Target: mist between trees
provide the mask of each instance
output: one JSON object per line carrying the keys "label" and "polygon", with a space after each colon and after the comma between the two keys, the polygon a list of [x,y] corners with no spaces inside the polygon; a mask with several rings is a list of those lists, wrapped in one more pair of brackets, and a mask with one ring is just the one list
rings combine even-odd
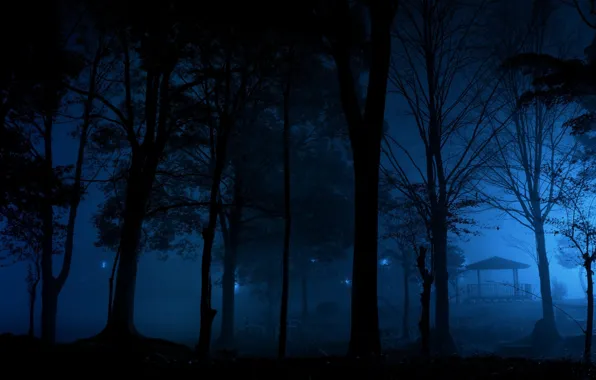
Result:
{"label": "mist between trees", "polygon": [[[84,6],[67,0],[46,9],[20,27],[27,43],[12,41],[1,76],[0,145],[2,247],[5,263],[24,262],[31,266],[27,280],[33,318],[38,282],[41,286],[41,340],[54,345],[59,294],[68,281],[75,250],[77,211],[93,189],[105,195],[92,221],[97,233],[96,245],[114,253],[102,338],[121,343],[137,338],[134,306],[139,256],[156,253],[200,260],[201,297],[187,302],[200,304],[200,332],[195,350],[202,358],[210,354],[214,318],[221,316],[220,344],[234,345],[235,286],[257,288],[271,305],[279,303],[279,321],[270,321],[278,333],[278,357],[286,357],[290,286],[301,287],[303,319],[308,319],[308,283],[337,261],[352,257],[349,355],[381,354],[378,302],[379,243],[392,247],[382,254],[403,266],[405,288],[413,276],[422,290],[420,330],[423,353],[456,351],[450,328],[450,285],[464,272],[465,255],[456,243],[481,234],[488,226],[477,223],[475,215],[486,210],[499,210],[534,234],[543,318],[536,325],[536,331],[549,345],[560,339],[555,322],[545,235],[552,232],[561,237],[557,258],[585,269],[589,304],[586,337],[592,336],[593,215],[589,212],[594,195],[593,142],[589,136],[593,125],[594,65],[593,46],[579,59],[563,46],[556,2],[481,1],[477,2],[392,0],[364,2],[328,1],[242,4],[212,3],[197,13],[186,2],[168,1],[151,4],[87,1]],[[69,165],[57,166],[55,158],[65,128],[78,145],[76,159]],[[222,286],[222,310],[212,307],[213,286]],[[430,330],[430,299],[434,302],[434,330]],[[214,279],[212,266],[222,266],[223,277]],[[585,359],[589,361],[591,342],[586,338]]]}

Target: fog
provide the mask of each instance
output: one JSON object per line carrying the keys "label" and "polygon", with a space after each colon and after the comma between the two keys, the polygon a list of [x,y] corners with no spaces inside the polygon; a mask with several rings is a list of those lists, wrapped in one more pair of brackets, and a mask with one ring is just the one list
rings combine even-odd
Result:
{"label": "fog", "polygon": [[[498,342],[516,338],[531,331],[534,324],[541,316],[539,282],[536,265],[531,256],[507,246],[506,239],[510,235],[531,243],[531,237],[512,222],[498,218],[498,214],[488,218],[496,227],[459,244],[465,253],[467,264],[497,256],[529,264],[530,268],[519,271],[519,284],[531,284],[533,299],[516,302],[473,303],[466,299],[466,287],[477,282],[476,271],[464,272],[459,281],[462,293],[459,305],[453,298],[451,319],[455,330],[458,326],[475,327],[483,333],[466,348],[468,353],[496,350],[488,334],[498,335]],[[141,333],[182,343],[191,347],[195,345],[199,333],[200,262],[173,256],[164,261],[152,253],[147,253],[140,259],[138,293],[135,304],[137,327]],[[77,245],[82,254],[75,257],[73,275],[65,287],[58,315],[58,340],[65,342],[92,336],[104,327],[107,313],[108,283],[113,255],[90,245]],[[350,289],[350,262],[349,257],[340,263],[325,264],[325,277],[309,281],[309,311],[320,325],[307,335],[290,336],[289,352],[300,352],[302,339],[320,340],[325,349],[341,353],[345,351],[349,334],[349,311]],[[18,264],[2,271],[0,305],[0,325],[4,331],[26,334],[28,325],[27,314],[28,308],[24,265]],[[380,321],[382,330],[395,337],[402,335],[403,301],[402,271],[396,263],[383,261],[381,256],[380,261],[379,295]],[[266,331],[269,304],[249,284],[236,288],[236,313],[235,324],[240,340],[245,329],[252,333]],[[566,284],[567,292],[564,299],[554,302],[579,321],[585,319],[585,293],[582,288],[578,269],[565,269],[553,261],[551,265],[552,277]],[[505,294],[513,282],[511,270],[482,271],[482,282],[499,284]],[[292,281],[290,289],[290,319],[295,324],[300,322],[302,302],[301,285],[299,281]],[[414,283],[411,290],[410,332],[414,338],[418,333],[419,297],[420,289]],[[561,318],[559,325],[562,334],[581,335],[580,327],[566,318]],[[261,341],[263,354],[274,355],[276,344],[274,335],[268,343]],[[215,286],[213,296],[214,309],[221,310],[221,288]],[[255,339],[248,337],[244,345],[245,349],[254,354]],[[214,336],[219,335],[221,321],[219,314],[214,321]],[[326,314],[325,303],[335,303],[337,308]],[[549,249],[556,249],[555,238],[550,236]],[[273,322],[278,320],[278,305],[275,304]],[[215,266],[213,276],[221,276],[221,269]],[[385,348],[396,343],[387,341]],[[503,330],[499,330],[499,324],[504,324]],[[486,338],[488,345],[481,342]],[[322,312],[316,309],[322,305]]]}
{"label": "fog", "polygon": [[[475,107],[454,106],[433,120],[412,99],[424,98],[428,85],[414,85],[422,95],[409,93],[405,89],[421,67],[408,58],[408,38],[394,35],[392,65],[399,68],[390,70],[380,170],[377,292],[381,341],[384,352],[417,346],[421,342],[422,287],[421,265],[432,268],[433,282],[430,297],[430,329],[434,332],[437,289],[434,257],[417,264],[418,249],[439,246],[432,234],[436,217],[429,194],[436,192],[437,163],[427,164],[430,148],[424,134],[428,125],[462,122],[459,132],[438,138],[446,175],[453,198],[444,214],[445,243],[444,252],[447,262],[450,330],[459,353],[465,356],[481,353],[529,356],[528,341],[534,338],[537,322],[544,319],[535,234],[511,215],[526,212],[522,206],[494,208],[495,199],[515,200],[515,191],[500,190],[486,180],[488,171],[507,166],[516,152],[507,157],[495,136],[505,136],[504,130],[514,124],[504,104],[491,104],[490,122],[476,122],[496,129],[472,134],[478,101],[491,92],[492,81],[500,83],[500,73],[473,83],[478,92],[468,93],[466,80],[482,71],[499,72],[495,49],[490,69],[481,62],[444,82],[454,81],[441,101],[464,99]],[[250,103],[238,116],[239,133],[231,134],[223,177],[210,204],[226,210],[216,217],[226,220],[228,207],[244,207],[235,227],[242,231],[235,237],[233,270],[236,283],[232,305],[234,345],[221,341],[224,303],[223,280],[230,243],[224,236],[231,223],[216,221],[210,279],[215,316],[211,341],[217,353],[232,349],[242,355],[276,356],[280,318],[284,218],[292,219],[289,258],[288,356],[324,356],[345,354],[350,340],[356,192],[353,155],[339,92],[334,65],[309,56],[297,81],[288,146],[282,150],[281,133],[290,127],[282,122],[278,82],[254,90],[271,103],[261,107]],[[156,176],[166,184],[154,191],[155,208],[184,198],[189,214],[168,211],[143,217],[138,262],[133,322],[140,334],[196,347],[201,323],[202,258],[208,223],[207,208],[189,202],[208,199],[212,160],[195,158],[214,148],[206,143],[207,123],[202,118],[192,136],[183,135],[194,129],[182,128],[177,140],[201,141],[188,149],[185,141],[170,141],[167,153],[156,155]],[[57,342],[69,342],[97,335],[106,326],[109,308],[109,284],[116,252],[126,233],[121,236],[120,215],[109,208],[111,200],[119,204],[134,199],[107,188],[109,182],[128,190],[129,183],[103,167],[90,183],[78,209],[70,274],[59,296],[57,312]],[[587,303],[585,273],[576,265],[565,265],[559,258],[563,249],[559,226],[551,221],[567,216],[559,197],[550,197],[555,206],[543,223],[556,327],[567,344],[551,356],[577,356],[581,353]],[[26,283],[29,262],[12,262],[9,254],[0,269],[0,333],[27,334],[29,327],[29,296]],[[553,22],[554,33],[546,50],[565,50],[564,57],[585,59],[584,50],[595,34],[580,25],[574,9],[560,8]],[[66,119],[54,133],[53,169],[77,161],[78,140],[71,138],[80,121]],[[394,236],[417,223],[408,223],[403,211],[415,210],[426,231],[417,233],[413,247]],[[292,211],[284,217],[284,153],[288,154],[292,172],[288,179]],[[513,267],[479,270],[467,268],[495,257]],[[579,113],[566,108],[552,123],[552,129],[564,130],[566,119]],[[92,159],[114,154],[96,137]],[[41,331],[41,297],[37,297],[35,308],[35,333]],[[560,146],[572,146],[580,140],[566,130]],[[362,69],[360,94],[365,99],[369,75]],[[483,146],[483,153],[477,156],[462,148],[468,141],[472,147]],[[467,172],[458,177],[459,159],[469,159]],[[59,273],[64,255],[54,255],[54,275]],[[171,179],[178,168],[193,180]],[[497,35],[507,27],[493,25],[484,31]],[[65,113],[79,114],[78,106],[65,106]],[[562,162],[571,162],[571,158],[556,150]],[[497,45],[485,35],[469,37],[468,41],[483,38]],[[501,152],[503,164],[490,161]],[[486,140],[470,143],[481,134]],[[544,196],[538,190],[538,207]],[[131,155],[131,147],[119,149]],[[520,14],[531,9],[520,6]]]}

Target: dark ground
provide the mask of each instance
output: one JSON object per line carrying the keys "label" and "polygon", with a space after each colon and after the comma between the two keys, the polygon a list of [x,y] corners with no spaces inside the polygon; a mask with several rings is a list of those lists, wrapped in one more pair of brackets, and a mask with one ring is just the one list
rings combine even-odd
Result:
{"label": "dark ground", "polygon": [[247,358],[222,358],[200,363],[193,361],[191,350],[185,346],[157,339],[142,339],[125,348],[117,349],[93,339],[58,345],[52,351],[44,351],[36,339],[8,334],[0,335],[0,351],[3,371],[18,371],[19,375],[38,374],[43,370],[62,375],[106,374],[117,375],[121,373],[153,376],[177,374],[213,378],[228,375],[251,379],[273,378],[282,379],[328,379],[340,376],[368,379],[483,379],[527,379],[531,376],[558,379],[596,379],[596,372],[584,371],[578,362],[558,360],[507,359],[494,356],[461,358],[454,357],[426,360],[410,357],[404,352],[393,352],[380,359],[370,360],[351,360],[339,357],[307,358],[292,358],[281,362],[273,359]]}

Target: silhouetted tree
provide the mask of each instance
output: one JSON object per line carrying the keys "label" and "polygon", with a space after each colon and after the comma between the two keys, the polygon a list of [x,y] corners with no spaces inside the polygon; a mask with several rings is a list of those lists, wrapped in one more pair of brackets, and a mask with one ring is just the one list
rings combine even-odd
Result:
{"label": "silhouetted tree", "polygon": [[[327,263],[344,256],[345,250],[351,245],[353,226],[353,214],[350,209],[353,200],[351,167],[344,157],[345,152],[337,140],[329,140],[318,134],[324,126],[318,125],[294,125],[292,129],[291,144],[291,158],[293,165],[291,180],[292,193],[291,201],[296,210],[293,215],[291,248],[295,252],[290,261],[290,273],[299,277],[302,286],[303,306],[303,314],[306,314],[308,307],[308,283],[315,272],[324,271]],[[267,173],[266,179],[245,184],[245,196],[246,206],[240,239],[240,249],[248,252],[238,257],[239,283],[244,284],[251,284],[259,287],[264,285],[271,290],[278,288],[278,275],[269,271],[277,271],[277,259],[266,249],[258,246],[274,246],[283,242],[279,239],[283,234],[283,172],[282,161],[274,159],[283,153],[278,152],[273,155],[270,169],[260,174]]]}
{"label": "silhouetted tree", "polygon": [[[470,188],[475,176],[487,157],[485,149],[495,134],[499,126],[494,119],[496,108],[494,103],[498,80],[491,77],[497,62],[471,54],[479,40],[471,36],[479,30],[480,16],[486,8],[485,1],[471,7],[452,2],[425,0],[404,2],[402,13],[404,19],[395,33],[399,48],[394,55],[390,79],[395,89],[406,101],[420,136],[424,157],[424,167],[416,160],[411,150],[390,135],[386,136],[384,148],[390,164],[391,174],[398,189],[415,202],[423,201],[430,228],[436,296],[436,329],[438,350],[452,352],[455,348],[450,335],[447,259],[446,251],[450,214],[465,204],[475,204]],[[427,194],[421,198],[406,171],[406,163],[413,166],[417,177],[421,177]],[[398,160],[398,154],[403,154],[405,160]]]}
{"label": "silhouetted tree", "polygon": [[291,163],[290,159],[291,155],[291,144],[290,140],[291,136],[291,96],[293,88],[292,74],[295,57],[294,46],[290,45],[284,55],[286,66],[285,80],[282,81],[283,91],[283,143],[284,211],[284,235],[282,265],[282,283],[280,309],[279,335],[278,344],[278,359],[285,359],[287,346],[287,334],[289,291],[290,249],[292,221],[291,206]]}
{"label": "silhouetted tree", "polygon": [[464,272],[466,267],[464,266],[466,259],[464,251],[462,248],[454,244],[449,244],[448,242],[446,252],[447,250],[447,269],[449,276],[449,281],[453,288],[455,292],[455,297],[456,303],[460,303],[460,295],[459,280]]}
{"label": "silhouetted tree", "polygon": [[[28,243],[32,246],[31,252],[41,255],[40,260],[42,292],[41,337],[45,344],[53,344],[55,340],[56,319],[58,296],[68,277],[72,258],[74,234],[77,210],[85,189],[81,182],[86,141],[91,122],[93,94],[82,99],[84,114],[81,120],[79,146],[73,177],[69,177],[72,167],[59,167],[54,164],[53,155],[54,126],[72,101],[67,95],[71,81],[79,76],[85,64],[90,70],[86,80],[93,92],[97,79],[97,70],[102,57],[101,41],[96,51],[92,52],[89,62],[84,62],[81,55],[66,49],[70,35],[63,34],[64,25],[55,21],[63,18],[64,10],[57,4],[50,4],[44,10],[42,20],[38,20],[45,33],[35,35],[31,41],[29,59],[38,63],[29,67],[35,69],[31,75],[33,85],[27,95],[27,106],[13,111],[12,122],[27,131],[32,140],[28,146],[38,163],[34,178],[40,191],[37,200],[23,207],[27,200],[15,203],[4,209],[4,215],[8,220],[8,229],[16,239],[27,236],[38,238]],[[60,273],[55,277],[53,266],[53,256],[63,251],[64,255]],[[61,220],[64,212],[68,214],[64,225]],[[20,230],[18,226],[29,228],[27,232]]]}
{"label": "silhouetted tree", "polygon": [[[571,129],[567,124],[560,125],[559,120],[574,111],[565,104],[557,105],[547,103],[538,97],[527,100],[522,108],[518,103],[526,91],[531,91],[531,84],[523,74],[515,70],[506,73],[502,85],[502,93],[503,109],[510,120],[494,140],[494,154],[488,163],[483,182],[487,187],[481,190],[483,200],[489,205],[504,213],[533,232],[536,243],[536,251],[535,256],[539,272],[543,318],[548,329],[540,334],[549,334],[555,341],[558,335],[555,323],[551,292],[549,263],[547,253],[544,224],[561,194],[565,191],[566,181],[572,170],[576,151],[574,143],[569,143],[567,135]],[[525,50],[544,52],[549,38],[553,36],[555,24],[549,23],[552,13],[547,3],[535,2],[536,7],[521,36],[505,35],[501,44],[510,46],[505,54],[509,56]]]}
{"label": "silhouetted tree", "polygon": [[430,315],[431,287],[434,280],[434,276],[432,273],[432,269],[429,269],[426,263],[427,261],[427,248],[421,245],[419,248],[416,260],[416,266],[419,272],[422,282],[422,291],[420,296],[420,300],[422,308],[419,323],[419,328],[421,336],[421,346],[422,354],[429,358],[430,354]]}
{"label": "silhouetted tree", "polygon": [[583,359],[585,363],[591,363],[594,310],[594,299],[593,266],[596,261],[596,217],[594,207],[594,197],[593,172],[584,169],[572,180],[574,184],[573,188],[565,192],[564,196],[560,197],[559,203],[565,210],[566,216],[558,218],[553,218],[549,221],[555,228],[554,234],[560,236],[559,243],[560,255],[564,257],[568,263],[572,262],[585,269],[587,284],[587,322],[585,330],[585,342]]}
{"label": "silhouetted tree", "polygon": [[[527,255],[538,265],[538,259],[536,251],[536,246],[534,242],[524,240],[511,235],[509,236],[503,237],[503,240],[509,247],[519,251]],[[547,259],[550,261],[552,257],[551,253],[547,253]]]}
{"label": "silhouetted tree", "polygon": [[[220,69],[224,72],[223,81],[218,84],[221,88],[222,97],[213,97],[208,101],[213,105],[219,125],[209,133],[217,138],[210,137],[211,154],[210,163],[212,181],[209,199],[209,215],[207,224],[202,230],[203,242],[201,285],[201,328],[197,350],[200,356],[208,355],[211,338],[212,321],[215,316],[215,310],[211,308],[211,284],[210,269],[212,258],[211,251],[215,235],[216,224],[217,224],[220,188],[223,172],[227,163],[227,152],[230,135],[234,129],[235,120],[242,111],[253,88],[260,85],[261,78],[253,75],[262,62],[258,60],[259,49],[253,45],[246,45],[241,48],[241,44],[255,41],[243,41],[241,32],[231,27],[224,36],[229,45],[223,52],[223,64]],[[233,74],[231,65],[234,60],[235,49],[239,48],[244,54],[244,58],[238,63],[244,67],[239,74]],[[246,58],[251,57],[251,53],[257,55],[252,55],[253,62]],[[218,64],[214,61],[210,61],[210,65]]]}
{"label": "silhouetted tree", "polygon": [[39,162],[35,157],[31,149],[31,142],[22,126],[16,123],[16,118],[24,112],[30,110],[33,104],[34,89],[42,78],[36,74],[39,64],[37,60],[33,59],[32,54],[38,50],[38,43],[39,37],[36,31],[30,27],[37,20],[30,17],[30,2],[24,1],[16,5],[11,11],[11,22],[1,23],[2,35],[7,36],[14,34],[23,38],[4,38],[3,45],[5,55],[0,64],[0,172],[4,173],[0,183],[0,208],[21,200],[20,208],[24,206],[23,200],[28,196],[36,198],[39,190],[30,183],[31,174],[38,170]]}
{"label": "silhouetted tree", "polygon": [[584,23],[586,25],[592,29],[596,29],[596,22],[590,19],[596,12],[596,2],[593,0],[584,1],[578,0],[570,0],[568,3],[572,4],[576,9],[581,19]]}
{"label": "silhouetted tree", "polygon": [[[391,50],[391,27],[400,1],[351,2],[347,0],[333,1],[320,0],[313,3],[293,2],[283,6],[291,8],[274,10],[286,14],[294,13],[296,22],[290,22],[285,17],[283,25],[276,23],[275,27],[281,30],[299,30],[303,36],[314,43],[317,38],[323,37],[325,46],[330,53],[337,69],[340,88],[340,97],[347,122],[354,164],[355,182],[355,221],[351,325],[350,354],[358,356],[380,353],[380,342],[378,325],[377,288],[378,191],[380,155],[387,87],[387,80]],[[359,76],[368,71],[367,88],[365,99],[360,95]],[[316,23],[313,29],[309,22]],[[269,25],[276,22],[269,19]]]}
{"label": "silhouetted tree", "polygon": [[[322,1],[316,11],[319,21],[319,27],[328,44],[337,69],[343,107],[348,127],[354,167],[355,183],[355,220],[351,312],[351,335],[348,354],[355,356],[367,356],[371,354],[380,354],[380,343],[377,298],[378,200],[379,170],[389,67],[391,52],[391,28],[400,1],[351,2],[347,0],[334,1]],[[366,98],[360,103],[358,82],[361,73],[353,69],[356,58],[365,61],[368,73]]]}
{"label": "silhouetted tree", "polygon": [[28,334],[31,338],[35,336],[35,307],[37,299],[37,293],[38,285],[40,281],[41,277],[41,255],[36,255],[32,261],[28,263],[26,280],[27,286],[27,291],[29,298],[28,302],[29,306],[29,317]]}
{"label": "silhouetted tree", "polygon": [[[352,185],[353,177],[351,165],[344,160],[344,150],[340,147],[333,148],[334,141],[315,140],[295,152],[295,173],[293,185],[297,195],[293,201],[297,210],[302,210],[294,214],[294,238],[292,244],[295,253],[292,261],[295,275],[299,277],[302,299],[302,312],[303,322],[307,320],[309,305],[309,284],[318,272],[324,272],[329,264],[346,256],[346,251],[352,244],[352,236],[354,229],[354,216],[350,205],[355,201]],[[311,154],[300,153],[306,150]]]}
{"label": "silhouetted tree", "polygon": [[[409,339],[410,324],[409,320],[410,310],[409,304],[410,292],[410,283],[413,271],[417,270],[417,257],[419,254],[419,247],[428,245],[429,240],[428,221],[421,217],[414,204],[410,201],[402,199],[392,199],[388,198],[383,204],[382,210],[386,221],[386,232],[381,238],[394,240],[399,250],[394,254],[390,256],[401,264],[403,272],[403,305],[402,334],[404,339]],[[421,305],[423,310],[430,310],[430,305]],[[424,326],[425,331],[430,331],[430,326]],[[423,283],[425,278],[421,277]]]}
{"label": "silhouetted tree", "polygon": [[[309,210],[314,207],[310,202],[317,193],[330,197],[329,201],[320,203],[331,207],[331,214],[319,205],[316,214],[300,213],[293,217],[293,224],[298,226],[292,229],[294,237],[291,245],[296,252],[291,260],[293,270],[303,273],[303,291],[307,286],[308,269],[314,266],[308,261],[316,256],[307,251],[314,245],[321,245],[321,259],[335,248],[328,246],[328,253],[323,246],[329,242],[344,244],[347,236],[340,237],[332,232],[343,229],[344,221],[351,221],[351,217],[342,219],[341,225],[331,231],[337,222],[334,216],[336,202],[329,186],[319,189],[327,182],[329,173],[320,171],[321,159],[337,177],[336,190],[348,185],[342,177],[347,173],[327,158],[336,154],[338,163],[343,159],[341,151],[334,150],[328,154],[322,154],[323,150],[338,144],[337,136],[341,136],[343,120],[341,110],[332,98],[338,95],[331,68],[325,66],[320,56],[314,54],[308,46],[293,44],[294,62],[289,79],[284,54],[279,57],[279,67],[268,92],[260,96],[260,102],[251,106],[251,111],[241,128],[232,137],[229,150],[230,162],[224,181],[226,190],[222,195],[223,202],[231,205],[222,210],[220,217],[221,230],[224,243],[224,274],[221,282],[223,290],[222,331],[219,343],[230,345],[233,335],[233,306],[235,275],[237,268],[238,253],[248,241],[257,239],[264,232],[257,226],[264,225],[278,225],[279,218],[283,213],[283,187],[282,168],[283,148],[277,137],[283,130],[283,84],[289,80],[292,86],[290,107],[292,114],[291,160],[298,165],[292,176],[292,189],[301,195],[291,197],[294,204]],[[255,176],[273,178],[262,184],[247,179]],[[312,229],[313,223],[320,225],[322,229]],[[248,258],[240,258],[241,263],[247,260],[256,261]],[[321,83],[332,82],[321,88]],[[308,225],[303,219],[308,216]],[[316,230],[319,234],[308,233]],[[345,177],[350,181],[351,175]]]}
{"label": "silhouetted tree", "polygon": [[259,200],[266,199],[260,191],[259,186],[255,187],[256,181],[248,180],[257,176],[269,176],[273,170],[275,158],[280,146],[274,137],[279,137],[276,115],[267,111],[268,107],[258,103],[251,112],[256,115],[243,119],[242,124],[232,136],[229,146],[230,161],[222,183],[224,183],[221,196],[221,201],[231,206],[220,208],[219,220],[220,230],[223,242],[223,274],[221,279],[222,295],[221,331],[218,343],[223,346],[231,346],[234,340],[235,292],[236,284],[239,280],[237,275],[239,259],[242,263],[243,257],[237,257],[247,241],[255,239],[251,225],[263,218],[276,217],[268,204],[262,204]]}
{"label": "silhouetted tree", "polygon": [[[202,229],[203,241],[201,342],[199,351],[207,354],[211,324],[214,313],[210,306],[210,262],[217,215],[219,186],[226,159],[227,139],[245,99],[255,85],[259,83],[258,79],[250,76],[261,61],[254,55],[247,54],[254,46],[243,43],[255,40],[241,34],[231,33],[230,23],[219,24],[220,19],[210,20],[204,15],[196,15],[181,2],[171,1],[147,7],[138,12],[113,2],[95,4],[98,28],[106,28],[117,41],[112,50],[116,59],[122,63],[122,70],[113,72],[120,80],[120,97],[96,97],[109,111],[102,116],[104,123],[94,136],[105,154],[117,156],[118,170],[115,174],[125,181],[121,222],[114,224],[119,232],[118,250],[119,258],[112,316],[105,331],[115,338],[126,338],[136,333],[134,326],[134,298],[138,256],[144,224],[148,216],[166,215],[174,209],[185,207],[208,207],[208,218]],[[206,164],[209,192],[207,198],[199,202],[189,199],[187,188],[159,183],[176,176],[164,169],[181,168],[171,161],[183,157],[193,144],[207,145],[210,155]],[[173,237],[174,232],[170,230],[163,242]],[[115,99],[122,100],[122,107],[115,106]],[[211,17],[220,15],[207,12]],[[177,198],[183,202],[170,202]],[[179,81],[172,76],[185,78]]]}
{"label": "silhouetted tree", "polygon": [[[522,93],[518,100],[518,106],[525,107],[539,101],[548,107],[560,106],[575,102],[583,107],[585,112],[565,122],[565,126],[570,128],[573,134],[582,145],[588,155],[594,155],[593,140],[589,132],[593,130],[596,118],[592,96],[596,91],[596,46],[594,42],[584,50],[586,59],[568,59],[557,57],[547,52],[542,51],[524,52],[507,58],[503,63],[503,67],[509,69],[522,69],[523,73],[531,77],[533,88]],[[596,25],[591,20],[582,4],[579,0],[572,0],[583,22],[592,29],[596,29]]]}

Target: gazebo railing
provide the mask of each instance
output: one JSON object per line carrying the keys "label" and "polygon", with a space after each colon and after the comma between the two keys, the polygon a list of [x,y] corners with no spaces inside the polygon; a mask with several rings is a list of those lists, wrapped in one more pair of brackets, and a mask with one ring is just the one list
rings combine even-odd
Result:
{"label": "gazebo railing", "polygon": [[515,287],[511,284],[485,283],[480,284],[467,284],[465,297],[473,299],[477,298],[490,299],[497,299],[501,298],[510,299],[532,299],[532,288],[531,284],[519,284]]}

